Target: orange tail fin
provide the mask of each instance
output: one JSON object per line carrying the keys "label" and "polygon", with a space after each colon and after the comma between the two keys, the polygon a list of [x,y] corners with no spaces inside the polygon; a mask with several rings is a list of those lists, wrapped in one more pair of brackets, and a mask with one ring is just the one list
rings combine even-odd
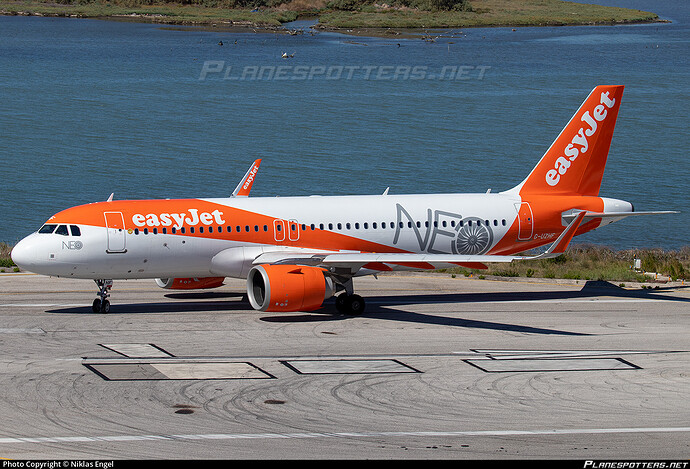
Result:
{"label": "orange tail fin", "polygon": [[590,94],[527,178],[510,192],[518,190],[521,195],[532,194],[557,195],[577,195],[598,196],[623,92],[624,86],[618,84],[610,86],[597,86]]}

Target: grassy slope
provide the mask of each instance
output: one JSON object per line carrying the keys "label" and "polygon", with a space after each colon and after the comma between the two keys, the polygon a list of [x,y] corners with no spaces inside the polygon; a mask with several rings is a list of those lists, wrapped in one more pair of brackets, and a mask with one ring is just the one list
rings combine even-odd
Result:
{"label": "grassy slope", "polygon": [[[405,8],[380,7],[375,3],[367,5],[362,1],[362,7],[356,11],[345,11],[328,9],[322,0],[289,0],[275,8],[263,8],[258,13],[245,9],[228,9],[160,2],[158,5],[141,5],[135,0],[115,4],[100,0],[89,3],[69,5],[37,0],[0,0],[0,12],[7,14],[34,14],[58,16],[95,17],[115,17],[165,23],[192,24],[214,24],[228,22],[266,26],[278,26],[282,23],[295,20],[300,14],[318,15],[321,28],[429,28],[452,27],[597,24],[646,22],[659,20],[656,14],[628,9],[580,4],[558,0],[470,0],[473,11],[427,11]],[[380,1],[381,5],[391,2]]]}
{"label": "grassy slope", "polygon": [[113,4],[103,1],[97,1],[92,3],[68,5],[34,0],[0,0],[0,12],[6,15],[29,15],[92,18],[106,18],[174,24],[200,24],[204,25],[225,24],[251,25],[265,27],[277,27],[286,22],[293,21],[297,18],[297,12],[275,9],[255,12],[245,9],[235,9],[213,8],[194,5],[163,4],[153,5],[138,5],[130,6]]}
{"label": "grassy slope", "polygon": [[[472,270],[460,268],[443,270],[447,272],[467,276],[491,275],[503,277],[523,277],[546,278],[640,282],[653,280],[654,276],[645,275],[643,272],[657,273],[672,280],[685,280],[690,272],[690,246],[676,251],[666,251],[659,249],[648,249],[615,251],[604,247],[585,245],[576,245],[570,247],[565,254],[557,258],[534,261],[519,261],[508,264],[489,264],[487,270]],[[635,259],[641,259],[641,273],[633,269]]]}
{"label": "grassy slope", "polygon": [[435,28],[497,26],[533,26],[591,24],[614,24],[657,21],[657,14],[642,11],[593,5],[587,5],[557,0],[470,0],[473,11],[443,11],[389,10],[348,12],[325,12],[319,16],[320,23],[325,26],[343,28],[368,27],[389,28]]}

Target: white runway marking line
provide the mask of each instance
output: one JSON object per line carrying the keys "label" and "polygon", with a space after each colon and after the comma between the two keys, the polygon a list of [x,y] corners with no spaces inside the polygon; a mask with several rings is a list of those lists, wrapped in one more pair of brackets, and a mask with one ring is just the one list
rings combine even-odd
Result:
{"label": "white runway marking line", "polygon": [[44,303],[12,303],[8,304],[0,304],[0,307],[86,307],[91,305],[83,304],[66,304]]}
{"label": "white runway marking line", "polygon": [[126,357],[143,358],[153,358],[172,357],[172,355],[166,351],[161,349],[153,344],[128,343],[126,344],[98,344],[104,347]]}
{"label": "white runway marking line", "polygon": [[198,440],[273,439],[339,438],[369,438],[392,437],[467,437],[471,436],[488,437],[495,437],[557,435],[626,434],[651,433],[679,433],[690,432],[690,427],[647,427],[645,428],[618,428],[584,429],[519,430],[459,431],[405,431],[383,432],[345,432],[283,433],[235,434],[208,434],[152,435],[77,436],[67,437],[10,437],[0,438],[0,444],[41,443],[86,443],[147,441],[156,440],[165,441]]}
{"label": "white runway marking line", "polygon": [[44,330],[40,328],[0,328],[0,334],[45,334]]}
{"label": "white runway marking line", "polygon": [[[480,300],[470,301],[460,301],[462,302],[443,300],[426,300],[419,304],[453,304],[457,303],[466,304],[509,304],[550,303],[557,304],[580,303],[595,303],[599,304],[610,303],[636,303],[657,302],[672,301],[671,299],[659,298],[621,298],[617,299],[585,298],[574,298],[572,299],[515,300],[497,301],[484,301]],[[80,303],[61,304],[49,303],[10,303],[6,304],[0,304],[0,307],[90,307],[90,304]],[[403,297],[394,298],[379,300],[368,300],[367,302],[371,304],[386,305],[403,305],[411,303]],[[208,303],[211,304],[217,304],[220,302]]]}
{"label": "white runway marking line", "polygon": [[[602,357],[614,355],[645,354],[670,353],[677,353],[673,351],[616,350],[585,350],[571,351],[565,350],[557,351],[541,350],[543,351],[531,350],[496,350],[474,349],[472,352],[483,356],[472,357],[476,360],[516,360],[546,358],[552,358],[556,359],[560,358],[597,357]],[[455,354],[466,354],[466,352],[452,352]]]}

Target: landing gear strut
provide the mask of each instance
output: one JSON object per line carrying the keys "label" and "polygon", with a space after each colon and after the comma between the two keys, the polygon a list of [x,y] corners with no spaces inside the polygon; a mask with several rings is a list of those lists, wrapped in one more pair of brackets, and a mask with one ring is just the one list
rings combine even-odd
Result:
{"label": "landing gear strut", "polygon": [[97,293],[98,298],[93,301],[92,308],[93,313],[108,313],[110,310],[110,303],[107,299],[110,295],[109,290],[112,288],[113,282],[112,280],[102,280],[94,280],[97,285],[99,289],[99,293]]}

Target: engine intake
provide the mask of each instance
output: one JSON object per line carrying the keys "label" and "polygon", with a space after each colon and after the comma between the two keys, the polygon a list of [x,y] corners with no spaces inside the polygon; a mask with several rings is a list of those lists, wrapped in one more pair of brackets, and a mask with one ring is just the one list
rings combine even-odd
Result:
{"label": "engine intake", "polygon": [[253,308],[260,311],[280,311],[284,312],[307,311],[318,309],[325,300],[333,296],[335,292],[335,285],[332,279],[326,275],[324,269],[316,267],[292,265],[260,265],[252,268],[247,277],[247,291],[249,300]]}

